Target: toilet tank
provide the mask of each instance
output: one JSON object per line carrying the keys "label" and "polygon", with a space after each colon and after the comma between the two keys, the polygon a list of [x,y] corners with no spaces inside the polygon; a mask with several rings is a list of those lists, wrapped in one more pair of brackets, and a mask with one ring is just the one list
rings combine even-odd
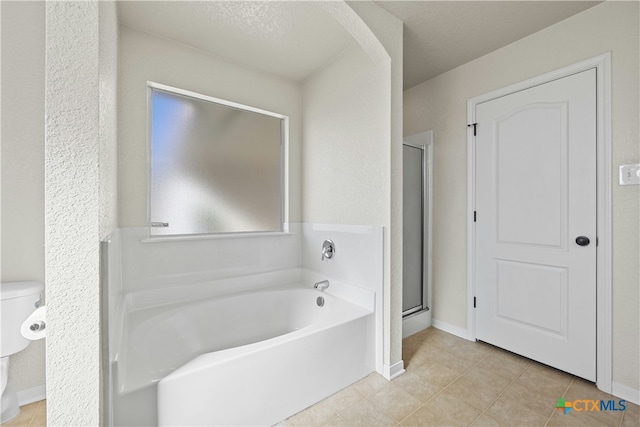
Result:
{"label": "toilet tank", "polygon": [[0,356],[5,357],[18,352],[27,347],[30,341],[21,335],[20,330],[21,325],[34,310],[40,305],[43,288],[43,284],[39,282],[29,281],[24,281],[20,282],[4,282],[0,283],[0,313],[1,317],[0,328]]}

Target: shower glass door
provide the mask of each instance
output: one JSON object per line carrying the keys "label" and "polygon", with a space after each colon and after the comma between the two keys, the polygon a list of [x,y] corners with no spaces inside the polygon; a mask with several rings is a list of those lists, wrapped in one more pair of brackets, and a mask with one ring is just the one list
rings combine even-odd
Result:
{"label": "shower glass door", "polygon": [[425,244],[427,232],[426,210],[427,200],[426,194],[427,182],[427,152],[424,145],[420,146],[405,143],[403,147],[403,260],[403,312],[404,316],[428,309],[427,274],[427,248]]}
{"label": "shower glass door", "polygon": [[414,333],[431,325],[431,315],[429,308],[431,301],[431,207],[432,203],[431,188],[432,175],[431,170],[433,143],[433,131],[429,131],[405,137],[403,147],[403,271],[402,314],[407,320],[411,320],[411,325],[403,325],[403,333]]}

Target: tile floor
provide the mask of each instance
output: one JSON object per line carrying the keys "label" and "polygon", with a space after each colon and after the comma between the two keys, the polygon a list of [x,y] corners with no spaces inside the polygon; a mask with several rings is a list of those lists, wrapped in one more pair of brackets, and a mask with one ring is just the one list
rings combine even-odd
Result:
{"label": "tile floor", "polygon": [[[486,344],[468,341],[433,328],[431,328],[403,340],[403,358],[407,372],[390,383],[376,373],[280,423],[284,426],[559,426],[629,426],[640,427],[640,411],[638,406],[627,402],[626,411],[579,412],[571,411],[566,415],[554,408],[560,396],[569,401],[581,399],[600,400],[618,399],[600,391],[591,383]],[[46,400],[23,406],[20,415],[2,426],[8,427],[33,427],[46,425]]]}
{"label": "tile floor", "polygon": [[600,400],[619,399],[600,391],[591,383],[530,360],[486,344],[467,341],[434,328],[430,328],[403,340],[403,358],[407,372],[390,383],[376,373],[282,422],[284,426],[548,426],[640,426],[640,411],[637,405],[627,403],[626,411],[581,412],[571,411],[566,415],[554,408],[561,396],[567,401],[583,399]]}
{"label": "tile floor", "polygon": [[7,422],[2,424],[2,427],[39,427],[46,426],[46,400],[36,402],[22,406],[19,415]]}

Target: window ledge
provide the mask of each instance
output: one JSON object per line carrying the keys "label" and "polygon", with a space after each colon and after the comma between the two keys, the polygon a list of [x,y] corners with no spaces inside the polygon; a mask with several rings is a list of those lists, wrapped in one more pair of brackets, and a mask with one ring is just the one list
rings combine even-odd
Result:
{"label": "window ledge", "polygon": [[296,234],[290,231],[276,231],[272,232],[257,232],[235,233],[206,234],[188,235],[173,235],[148,237],[141,240],[142,243],[157,243],[181,241],[206,240],[231,239],[254,238],[285,236],[292,236]]}

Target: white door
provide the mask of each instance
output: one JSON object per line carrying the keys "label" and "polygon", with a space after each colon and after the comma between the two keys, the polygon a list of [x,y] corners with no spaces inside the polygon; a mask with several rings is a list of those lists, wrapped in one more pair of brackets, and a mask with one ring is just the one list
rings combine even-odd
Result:
{"label": "white door", "polygon": [[592,381],[596,377],[596,71],[592,69],[476,105],[476,236],[475,259],[476,308],[476,335],[479,339]]}

